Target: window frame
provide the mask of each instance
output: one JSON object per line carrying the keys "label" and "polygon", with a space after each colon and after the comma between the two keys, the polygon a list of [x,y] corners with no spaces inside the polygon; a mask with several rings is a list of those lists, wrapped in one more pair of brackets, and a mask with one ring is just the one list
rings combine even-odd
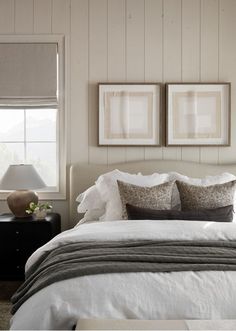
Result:
{"label": "window frame", "polygon": [[[57,133],[56,134],[58,138],[57,145],[58,150],[57,151],[58,177],[58,191],[51,191],[47,190],[43,191],[37,191],[40,200],[66,200],[66,123],[66,118],[65,85],[65,60],[64,62],[65,54],[65,36],[58,34],[56,35],[0,35],[0,43],[56,43],[58,48],[58,94],[57,129],[56,127]],[[0,200],[6,200],[7,196],[8,196],[10,191],[0,190]]]}

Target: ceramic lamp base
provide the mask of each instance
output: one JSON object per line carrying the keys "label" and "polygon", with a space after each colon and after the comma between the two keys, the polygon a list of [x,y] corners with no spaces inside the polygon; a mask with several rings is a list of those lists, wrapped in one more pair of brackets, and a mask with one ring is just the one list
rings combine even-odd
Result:
{"label": "ceramic lamp base", "polygon": [[8,207],[15,216],[20,218],[23,217],[27,217],[32,216],[26,213],[26,209],[28,208],[30,203],[33,202],[36,204],[38,203],[38,196],[35,192],[28,190],[19,190],[11,193],[7,198]]}

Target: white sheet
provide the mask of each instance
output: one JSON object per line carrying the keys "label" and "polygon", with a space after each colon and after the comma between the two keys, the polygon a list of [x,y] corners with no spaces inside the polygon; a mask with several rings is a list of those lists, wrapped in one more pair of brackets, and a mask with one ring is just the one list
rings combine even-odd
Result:
{"label": "white sheet", "polygon": [[[110,318],[155,319],[236,319],[236,272],[228,272],[210,271],[206,272],[141,273],[111,274],[86,276],[59,282],[51,285],[38,292],[22,305],[12,319],[11,329],[71,329],[76,322],[78,318]],[[236,223],[212,223],[192,221],[140,221],[99,222],[90,224],[84,224],[78,227],[60,234],[33,254],[28,261],[27,268],[41,255],[43,251],[52,249],[64,243],[88,240],[156,239],[178,239],[199,240],[203,239],[216,240],[236,240]]]}

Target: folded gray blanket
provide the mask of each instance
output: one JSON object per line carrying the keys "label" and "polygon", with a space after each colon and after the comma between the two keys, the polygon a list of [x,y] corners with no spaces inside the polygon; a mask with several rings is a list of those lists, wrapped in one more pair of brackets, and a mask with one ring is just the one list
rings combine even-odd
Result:
{"label": "folded gray blanket", "polygon": [[35,293],[52,283],[67,279],[89,275],[112,273],[149,272],[163,272],[196,271],[217,270],[222,271],[231,270],[236,271],[236,241],[152,241],[148,240],[142,241],[138,240],[132,241],[111,241],[97,242],[91,241],[67,244],[57,248],[49,252],[45,252],[35,264],[31,266],[26,275],[26,280],[13,296],[11,300],[13,304],[12,313],[14,314],[21,305],[30,297]]}

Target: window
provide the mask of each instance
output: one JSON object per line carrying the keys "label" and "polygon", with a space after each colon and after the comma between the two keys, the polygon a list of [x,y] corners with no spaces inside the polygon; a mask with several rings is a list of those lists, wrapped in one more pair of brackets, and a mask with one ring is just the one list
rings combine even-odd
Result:
{"label": "window", "polygon": [[0,168],[0,179],[10,164],[18,164],[22,163],[33,164],[46,184],[47,186],[40,195],[41,198],[65,198],[65,163],[64,142],[62,138],[64,134],[63,90],[62,39],[56,39],[52,36],[32,37],[18,36],[17,41],[0,41],[0,153],[1,157]]}
{"label": "window", "polygon": [[55,188],[58,184],[57,153],[57,134],[56,130],[57,122],[57,109],[39,108],[32,108],[13,109],[9,108],[7,109],[0,109],[0,153],[1,157],[0,168],[0,178],[2,176],[10,164],[30,163],[34,165],[48,187]]}

